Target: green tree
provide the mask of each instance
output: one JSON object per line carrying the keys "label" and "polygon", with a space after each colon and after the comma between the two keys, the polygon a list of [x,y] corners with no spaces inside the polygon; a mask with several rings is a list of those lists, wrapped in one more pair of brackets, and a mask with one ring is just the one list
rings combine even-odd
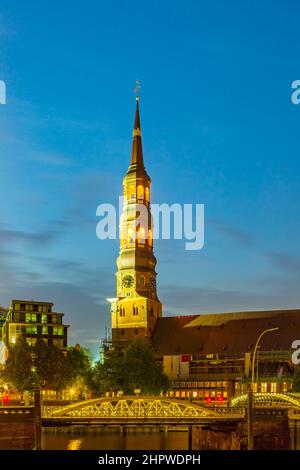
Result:
{"label": "green tree", "polygon": [[97,363],[92,373],[92,383],[94,388],[100,392],[109,391],[117,391],[121,390],[126,394],[133,394],[135,389],[140,389],[142,394],[157,394],[161,392],[166,392],[170,387],[170,382],[167,376],[163,373],[161,364],[156,359],[151,347],[140,341],[137,341],[130,344],[124,352],[118,352],[112,351],[107,354],[103,364]]}
{"label": "green tree", "polygon": [[126,393],[133,392],[135,388],[141,389],[141,392],[147,394],[156,394],[162,392],[166,392],[170,387],[170,382],[167,376],[163,372],[161,363],[157,361],[155,356],[151,347],[139,341],[137,341],[130,344],[124,353],[124,365],[126,373],[126,378],[125,389]]}
{"label": "green tree", "polygon": [[69,383],[72,384],[72,388],[76,388],[79,399],[83,399],[88,395],[89,383],[90,379],[89,372],[91,368],[91,354],[89,350],[76,345],[68,347],[67,352],[67,357],[69,369]]}
{"label": "green tree", "polygon": [[78,345],[68,347],[67,352],[67,358],[69,363],[71,374],[71,380],[76,380],[77,378],[81,378],[85,379],[91,366],[90,354],[88,350],[84,348],[82,348]]}
{"label": "green tree", "polygon": [[8,358],[5,365],[4,372],[4,376],[5,380],[11,383],[15,387],[17,391],[22,392],[27,389],[29,383],[33,375],[32,370],[33,363],[32,358],[32,352],[24,337],[20,336],[13,347],[9,348]]}
{"label": "green tree", "polygon": [[71,367],[67,357],[62,350],[52,345],[48,345],[44,340],[40,339],[37,344],[34,350],[34,361],[35,371],[38,377],[40,377],[42,383],[45,388],[49,388],[58,391],[60,391],[68,385],[71,379]]}

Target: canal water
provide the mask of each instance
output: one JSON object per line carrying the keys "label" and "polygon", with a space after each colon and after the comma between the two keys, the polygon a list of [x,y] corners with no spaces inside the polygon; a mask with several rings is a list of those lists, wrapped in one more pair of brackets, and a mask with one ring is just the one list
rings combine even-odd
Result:
{"label": "canal water", "polygon": [[114,431],[110,432],[99,429],[87,429],[70,427],[62,429],[47,429],[43,431],[42,440],[42,449],[45,450],[179,450],[188,450],[188,433],[184,431],[155,432],[149,431],[140,431],[136,432],[132,431],[127,432],[123,435]]}
{"label": "canal water", "polygon": [[[42,435],[42,449],[45,450],[188,450],[188,432],[183,429],[175,431],[171,430],[164,432],[162,428],[159,432],[157,428],[127,428],[126,432],[120,433],[116,428],[90,427],[79,427],[72,426],[60,428],[44,428]],[[289,422],[290,446],[290,450],[300,450],[300,421]]]}

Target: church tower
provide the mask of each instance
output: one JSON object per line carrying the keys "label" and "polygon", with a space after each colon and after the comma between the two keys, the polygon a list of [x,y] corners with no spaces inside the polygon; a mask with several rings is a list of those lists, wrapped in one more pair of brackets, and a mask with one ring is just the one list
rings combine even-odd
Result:
{"label": "church tower", "polygon": [[156,284],[156,259],[153,253],[152,220],[150,206],[150,194],[151,180],[146,171],[143,160],[142,142],[139,109],[139,98],[137,94],[130,167],[123,180],[123,191],[124,201],[122,214],[120,220],[120,251],[117,260],[117,266],[118,270],[116,274],[117,288],[117,298],[111,299],[112,339],[114,347],[124,347],[131,341],[136,339],[149,340],[157,318],[162,315],[162,305],[157,297]]}

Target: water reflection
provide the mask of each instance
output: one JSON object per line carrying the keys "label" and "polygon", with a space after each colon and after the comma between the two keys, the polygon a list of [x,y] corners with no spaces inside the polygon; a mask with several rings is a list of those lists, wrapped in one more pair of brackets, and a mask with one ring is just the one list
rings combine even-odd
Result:
{"label": "water reflection", "polygon": [[71,439],[68,444],[67,449],[68,450],[80,450],[80,449],[82,446],[82,439]]}
{"label": "water reflection", "polygon": [[64,429],[52,429],[44,430],[42,438],[42,448],[45,450],[136,450],[188,450],[188,437],[187,432],[182,431],[170,432],[148,432],[144,431],[136,432],[131,431],[124,434],[113,432],[108,432],[103,430],[83,429],[66,428]]}

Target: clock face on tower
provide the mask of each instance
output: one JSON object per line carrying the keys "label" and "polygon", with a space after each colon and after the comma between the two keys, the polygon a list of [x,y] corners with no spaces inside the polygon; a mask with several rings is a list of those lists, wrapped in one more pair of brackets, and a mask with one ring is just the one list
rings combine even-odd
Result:
{"label": "clock face on tower", "polygon": [[134,280],[133,276],[129,275],[127,275],[123,278],[122,283],[125,288],[129,288],[133,286],[134,282]]}

